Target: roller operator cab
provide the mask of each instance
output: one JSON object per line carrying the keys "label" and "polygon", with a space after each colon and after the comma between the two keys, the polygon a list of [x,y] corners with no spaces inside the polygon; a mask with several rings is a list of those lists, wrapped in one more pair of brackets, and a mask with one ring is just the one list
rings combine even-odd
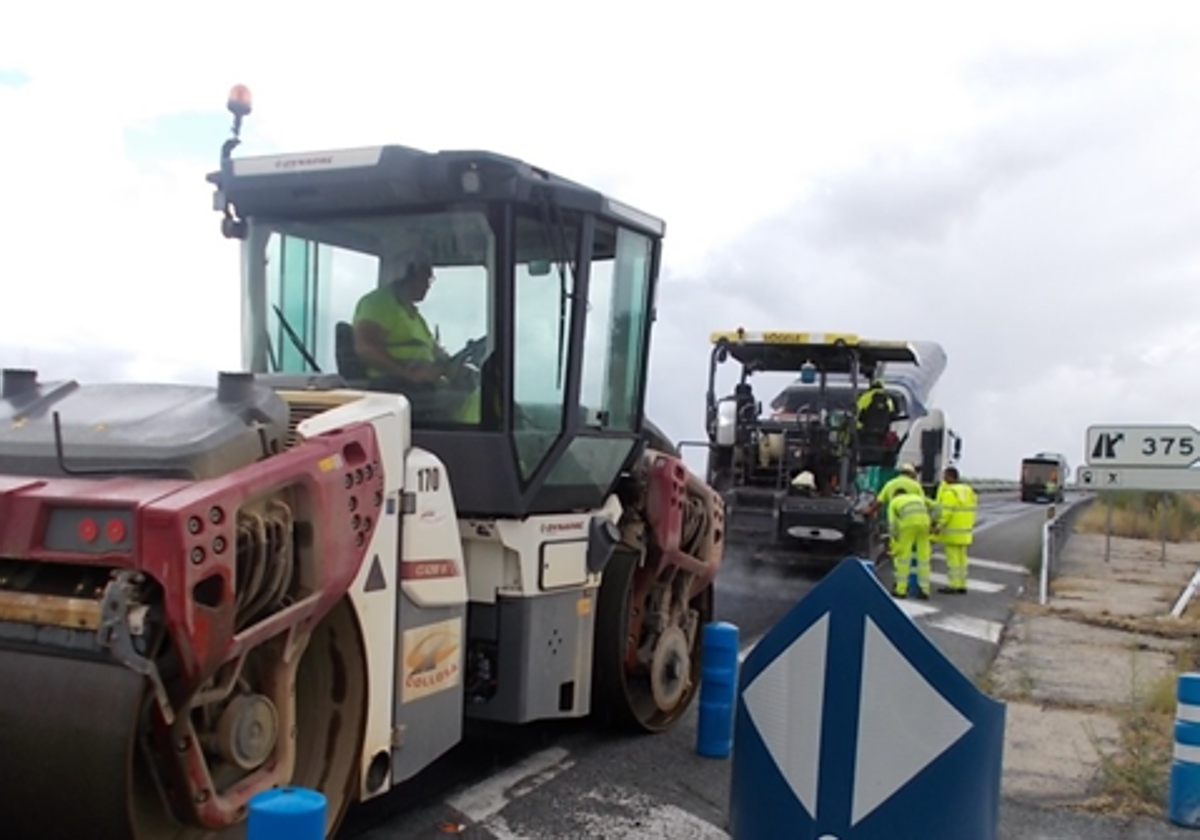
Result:
{"label": "roller operator cab", "polygon": [[[402,145],[234,158],[249,93],[239,86],[229,98],[236,124],[211,181],[224,235],[241,243],[243,370],[217,376],[214,386],[44,384],[33,371],[5,371],[0,438],[0,641],[3,825],[15,837],[241,838],[250,797],[279,784],[313,786],[327,795],[330,837],[350,803],[376,796],[421,771],[461,739],[464,718],[510,723],[590,715],[645,731],[667,730],[687,711],[698,689],[701,627],[713,617],[712,584],[723,556],[723,503],[680,460],[642,414],[663,223],[599,193],[509,157],[478,151],[425,153]],[[438,367],[394,366],[371,347],[381,334],[393,359],[418,362],[436,339]]]}
{"label": "roller operator cab", "polygon": [[[850,333],[754,332],[742,330],[713,333],[707,400],[709,451],[707,480],[728,502],[731,533],[752,539],[765,537],[768,545],[796,549],[801,555],[839,559],[848,555],[875,557],[883,551],[883,516],[866,514],[872,496],[895,472],[907,438],[896,433],[894,425],[911,421],[902,394],[888,388],[893,404],[891,411],[858,413],[858,402],[872,380],[882,377],[886,365],[922,363],[912,344],[899,341],[868,341]],[[756,374],[784,374],[798,378],[764,414],[751,382]],[[733,393],[718,397],[718,370],[729,359],[740,365]],[[940,414],[920,427],[936,432]]]}

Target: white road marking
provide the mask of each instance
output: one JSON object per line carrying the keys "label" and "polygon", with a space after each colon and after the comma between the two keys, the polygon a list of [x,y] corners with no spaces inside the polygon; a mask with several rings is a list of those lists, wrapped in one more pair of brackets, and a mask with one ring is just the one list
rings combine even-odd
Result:
{"label": "white road marking", "polygon": [[[524,833],[500,816],[491,819],[486,826],[488,833],[500,840],[553,840],[566,836],[581,840],[643,840],[650,837],[666,840],[730,840],[730,836],[724,829],[678,806],[662,803],[642,794],[611,789],[604,794],[592,791],[584,795],[561,822],[562,827],[551,835]],[[584,803],[596,803],[599,807],[594,810]]]}
{"label": "white road marking", "polygon": [[[1024,575],[1029,574],[1029,569],[1021,565],[992,560],[988,559],[969,556],[968,561],[968,570],[976,567],[1008,572]],[[940,553],[936,553],[932,556],[934,560],[944,562],[946,557]]]}
{"label": "white road marking", "polygon": [[[984,592],[993,594],[1001,591],[1005,589],[1005,585],[982,580],[968,579],[968,590]],[[931,575],[931,581],[941,585],[945,585],[949,582],[945,574],[934,572]]]}
{"label": "white road marking", "polygon": [[450,797],[446,800],[449,805],[475,823],[481,823],[498,813],[514,800],[527,794],[572,766],[568,751],[560,747],[552,747],[532,755],[515,765],[473,786]]}
{"label": "white road marking", "polygon": [[1021,565],[980,558],[968,557],[968,570],[974,567],[986,568],[1000,571],[1004,571],[1022,575],[1029,574],[1029,569]]}
{"label": "white road marking", "polygon": [[911,617],[915,618],[933,613],[939,612],[940,608],[919,601],[909,600],[896,600],[895,602],[899,608]]}
{"label": "white road marking", "polygon": [[660,803],[640,793],[632,793],[610,788],[606,793],[591,791],[583,799],[598,802],[603,806],[598,813],[581,814],[585,829],[592,829],[583,835],[572,834],[573,837],[600,838],[604,840],[643,840],[647,838],[660,838],[664,840],[729,840],[730,836],[725,830],[686,810],[673,805]]}
{"label": "white road marking", "polygon": [[1004,625],[996,622],[970,616],[958,614],[945,614],[929,620],[928,624],[939,629],[968,636],[994,644],[999,642]]}

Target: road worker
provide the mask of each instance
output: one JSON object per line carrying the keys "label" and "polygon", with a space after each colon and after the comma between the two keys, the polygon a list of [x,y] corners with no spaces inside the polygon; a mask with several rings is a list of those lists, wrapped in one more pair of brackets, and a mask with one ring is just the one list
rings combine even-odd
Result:
{"label": "road worker", "polygon": [[911,463],[906,463],[901,466],[898,474],[885,483],[876,496],[875,500],[867,511],[868,515],[874,515],[881,509],[887,510],[887,506],[896,492],[901,488],[924,497],[924,489],[917,479],[917,468]]}
{"label": "road worker", "polygon": [[856,407],[857,423],[860,434],[872,437],[881,437],[888,429],[897,412],[895,400],[886,392],[882,380],[875,378],[870,381],[869,387],[858,398]]}
{"label": "road worker", "polygon": [[908,486],[899,485],[893,492],[888,503],[888,518],[894,576],[892,595],[897,598],[905,598],[908,593],[910,566],[914,553],[916,557],[918,590],[915,596],[921,600],[928,600],[930,594],[931,564],[932,549],[930,535],[932,521],[930,513],[931,502],[921,489],[915,492]]}
{"label": "road worker", "polygon": [[977,505],[977,494],[971,486],[961,481],[957,468],[950,466],[943,471],[943,480],[937,491],[936,509],[935,539],[943,544],[947,568],[947,585],[939,588],[939,592],[951,594],[967,594],[968,546],[972,543]]}

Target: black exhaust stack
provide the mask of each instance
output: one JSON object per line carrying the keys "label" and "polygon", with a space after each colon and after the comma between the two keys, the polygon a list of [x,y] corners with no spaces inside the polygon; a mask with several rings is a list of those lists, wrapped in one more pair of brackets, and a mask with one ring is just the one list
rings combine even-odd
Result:
{"label": "black exhaust stack", "polygon": [[32,369],[4,368],[0,380],[0,398],[11,400],[26,394],[36,393],[38,389],[37,376],[37,371]]}
{"label": "black exhaust stack", "polygon": [[254,374],[247,372],[223,372],[219,372],[217,398],[221,404],[233,404],[246,403],[250,401],[254,392]]}

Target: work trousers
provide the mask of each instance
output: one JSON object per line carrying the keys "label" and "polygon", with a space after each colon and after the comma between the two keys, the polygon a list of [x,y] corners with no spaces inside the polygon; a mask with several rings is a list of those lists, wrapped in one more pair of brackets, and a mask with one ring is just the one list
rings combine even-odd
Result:
{"label": "work trousers", "polygon": [[961,589],[967,588],[968,562],[968,545],[963,544],[943,543],[947,569],[947,582],[950,587]]}
{"label": "work trousers", "polygon": [[891,547],[891,552],[895,578],[894,591],[901,596],[907,594],[911,560],[915,552],[917,563],[917,576],[919,589],[928,595],[930,588],[932,547],[930,537],[929,522],[919,522],[914,524],[902,523],[896,528]]}

